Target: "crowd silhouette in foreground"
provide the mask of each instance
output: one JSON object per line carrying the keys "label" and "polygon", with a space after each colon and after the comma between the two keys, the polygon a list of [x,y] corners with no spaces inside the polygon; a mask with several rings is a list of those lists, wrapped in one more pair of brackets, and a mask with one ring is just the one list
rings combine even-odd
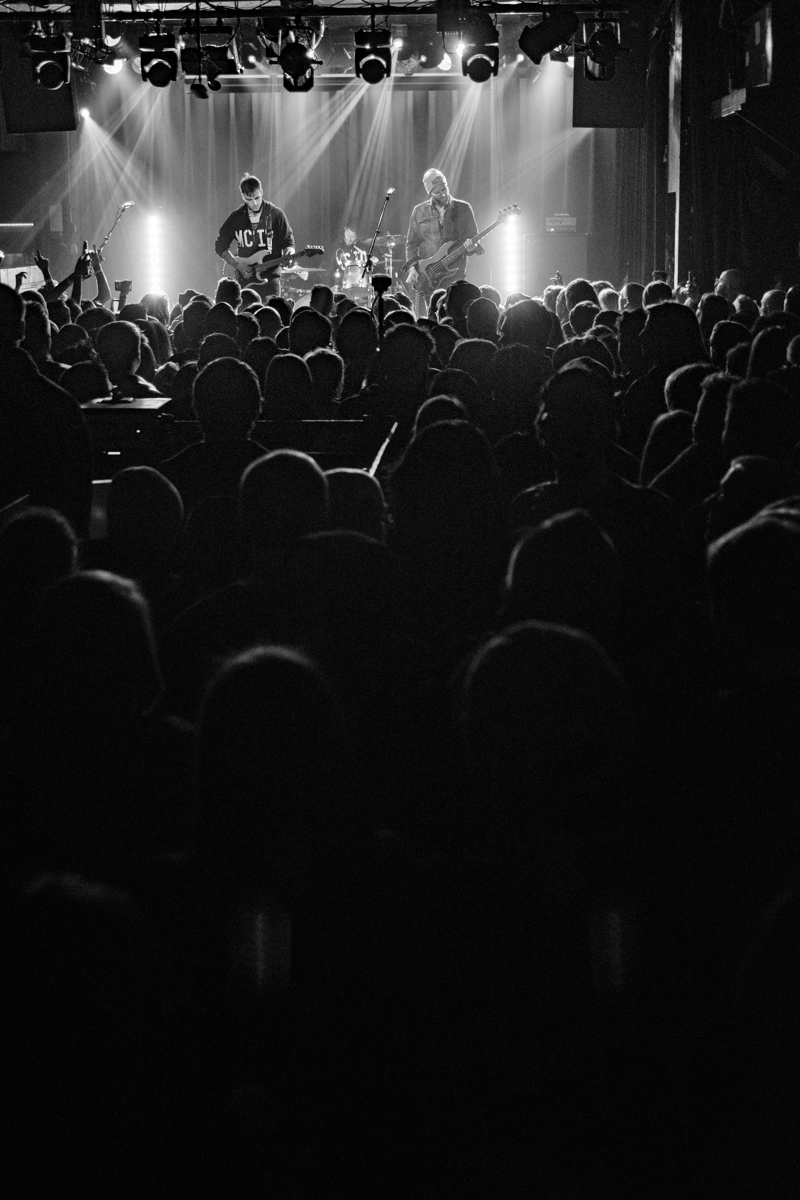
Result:
{"label": "crowd silhouette in foreground", "polygon": [[[575,279],[536,298],[457,281],[418,320],[403,293],[387,296],[385,319],[320,285],[297,308],[221,280],[215,294],[146,295],[113,311],[98,255],[83,255],[66,282],[20,291],[0,286],[0,756],[6,1020],[3,1029],[8,1194],[149,1198],[215,1194],[233,1197],[748,1196],[779,1200],[800,1194],[800,856],[800,287],[750,297],[742,273],[725,269],[705,295],[674,292],[667,283]],[[163,448],[113,475],[99,522],[87,404],[162,398]],[[396,430],[377,469],[325,468],[308,452],[258,441],[266,422],[388,421]],[[88,261],[97,276],[97,297],[85,298]]]}

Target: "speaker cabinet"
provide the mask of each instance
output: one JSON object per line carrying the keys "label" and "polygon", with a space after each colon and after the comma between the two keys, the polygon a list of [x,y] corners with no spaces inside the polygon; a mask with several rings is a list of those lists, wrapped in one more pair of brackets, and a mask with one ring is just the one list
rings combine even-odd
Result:
{"label": "speaker cabinet", "polygon": [[565,284],[576,278],[586,278],[588,254],[588,235],[576,233],[534,233],[525,236],[524,279],[523,288],[528,295],[541,295],[555,273],[560,273]]}
{"label": "speaker cabinet", "polygon": [[7,134],[25,134],[76,130],[78,121],[78,113],[73,81],[53,92],[34,82],[30,59],[20,56],[21,43],[5,35],[0,39],[0,88],[5,127]]}

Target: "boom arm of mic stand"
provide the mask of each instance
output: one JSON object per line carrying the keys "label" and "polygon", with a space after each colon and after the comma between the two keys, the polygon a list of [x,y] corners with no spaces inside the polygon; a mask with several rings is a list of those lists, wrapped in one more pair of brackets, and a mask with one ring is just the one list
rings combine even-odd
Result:
{"label": "boom arm of mic stand", "polygon": [[393,187],[386,193],[376,229],[371,242],[361,276],[362,280],[366,277],[372,265],[372,256],[380,230],[383,218],[390,198],[394,191]]}
{"label": "boom arm of mic stand", "polygon": [[105,236],[98,248],[98,253],[101,253],[114,231],[124,212],[127,210],[125,205],[122,205],[118,211],[114,222],[111,228]]}

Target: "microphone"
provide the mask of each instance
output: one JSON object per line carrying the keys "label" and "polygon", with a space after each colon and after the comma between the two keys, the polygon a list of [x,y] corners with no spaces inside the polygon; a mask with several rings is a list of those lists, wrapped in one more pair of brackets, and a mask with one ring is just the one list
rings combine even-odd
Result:
{"label": "microphone", "polygon": [[387,199],[393,195],[394,194],[396,189],[392,187],[387,190]]}
{"label": "microphone", "polygon": [[121,205],[121,211],[128,210],[134,206],[134,202],[126,202]]}

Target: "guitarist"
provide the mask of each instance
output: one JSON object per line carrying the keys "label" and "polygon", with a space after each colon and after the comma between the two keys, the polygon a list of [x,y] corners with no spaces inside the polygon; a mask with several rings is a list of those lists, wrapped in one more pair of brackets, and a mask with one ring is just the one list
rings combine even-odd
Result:
{"label": "guitarist", "polygon": [[444,174],[436,168],[429,168],[422,177],[428,199],[414,207],[410,220],[406,245],[407,261],[410,265],[407,281],[414,286],[418,277],[417,265],[420,259],[429,259],[445,242],[451,242],[454,247],[464,242],[466,247],[466,255],[457,262],[447,279],[441,282],[444,287],[454,280],[466,276],[467,255],[484,253],[483,247],[469,240],[478,231],[473,209],[468,202],[452,197]]}
{"label": "guitarist", "polygon": [[[264,298],[281,295],[281,284],[278,264],[268,270],[263,278],[254,279],[250,268],[240,260],[262,252],[264,260],[294,254],[294,236],[284,211],[264,198],[261,180],[247,172],[239,183],[243,203],[228,216],[221,227],[214,246],[215,253],[236,269],[239,282],[254,289]],[[230,251],[235,238],[236,245],[235,254]]]}

